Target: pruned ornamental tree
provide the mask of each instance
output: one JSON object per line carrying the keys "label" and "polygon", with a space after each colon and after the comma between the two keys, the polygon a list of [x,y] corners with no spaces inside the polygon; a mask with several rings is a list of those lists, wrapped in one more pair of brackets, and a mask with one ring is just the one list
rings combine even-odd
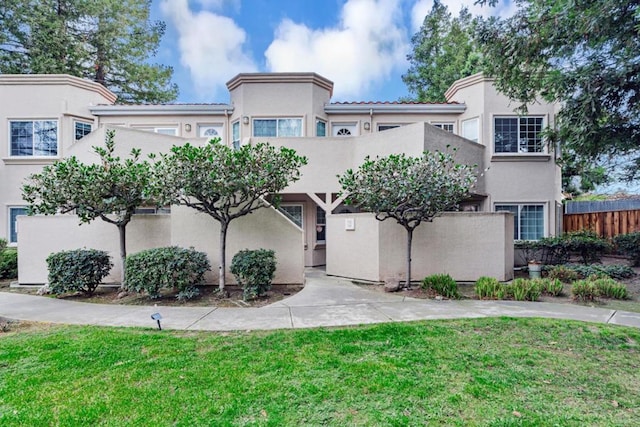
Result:
{"label": "pruned ornamental tree", "polygon": [[373,160],[367,157],[362,165],[356,171],[349,169],[338,179],[342,189],[342,194],[346,195],[346,203],[360,207],[362,210],[374,213],[377,220],[382,221],[393,219],[407,230],[406,287],[410,287],[411,279],[411,255],[413,232],[423,222],[431,222],[433,218],[445,211],[455,209],[459,202],[469,195],[470,190],[476,181],[475,167],[455,163],[454,152],[424,152],[422,157],[411,157],[404,154],[394,154]]}
{"label": "pruned ornamental tree", "polygon": [[[625,176],[628,180],[640,178],[640,28],[640,6],[637,0],[600,0],[584,1],[556,0],[514,0],[518,10],[510,18],[485,20],[479,27],[477,37],[489,74],[495,76],[497,89],[525,107],[535,103],[537,99],[561,103],[562,107],[552,137],[566,146],[570,155],[575,157],[573,164],[580,168],[601,164],[616,165],[611,159],[626,160]],[[498,0],[480,0],[480,3],[496,4]],[[601,179],[606,176],[596,172],[591,178]]]}
{"label": "pruned ornamental tree", "polygon": [[73,212],[77,214],[81,223],[89,223],[98,218],[117,227],[119,233],[120,255],[122,261],[121,284],[124,288],[126,277],[126,229],[136,209],[141,206],[155,204],[149,192],[153,170],[148,162],[139,160],[141,150],[133,149],[130,157],[124,160],[114,155],[115,145],[114,141],[115,131],[111,130],[106,133],[105,147],[93,147],[100,158],[100,164],[84,164],[74,156],[44,167],[42,172],[29,176],[22,188],[22,197],[29,205],[29,213],[34,214],[43,214],[48,215]]}
{"label": "pruned ornamental tree", "polygon": [[291,183],[298,180],[300,176],[299,168],[307,163],[307,159],[297,155],[294,150],[282,147],[276,148],[264,142],[254,145],[245,145],[236,150],[230,147],[220,144],[219,139],[214,139],[202,146],[185,145],[172,147],[170,153],[163,155],[155,165],[157,195],[160,201],[167,204],[174,204],[187,206],[210,216],[220,223],[220,232],[219,289],[224,292],[225,284],[226,258],[226,237],[230,222],[265,206],[264,197],[275,195],[271,203],[277,205],[279,200],[277,194]]}

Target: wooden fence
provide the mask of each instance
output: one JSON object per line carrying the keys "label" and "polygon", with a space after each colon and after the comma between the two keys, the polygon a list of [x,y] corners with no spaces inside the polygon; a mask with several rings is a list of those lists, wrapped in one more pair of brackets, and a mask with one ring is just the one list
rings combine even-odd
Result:
{"label": "wooden fence", "polygon": [[577,231],[585,229],[590,229],[596,232],[600,236],[606,238],[611,238],[620,234],[625,234],[640,231],[640,210],[627,210],[623,211],[614,211],[571,214],[565,214],[563,218],[563,232]]}

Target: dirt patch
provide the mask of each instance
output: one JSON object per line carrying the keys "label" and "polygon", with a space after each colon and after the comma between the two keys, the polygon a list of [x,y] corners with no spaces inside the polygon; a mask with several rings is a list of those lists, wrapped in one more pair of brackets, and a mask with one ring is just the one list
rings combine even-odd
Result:
{"label": "dirt patch", "polygon": [[[302,285],[273,285],[271,289],[264,295],[250,301],[243,301],[242,290],[236,286],[227,286],[224,293],[218,292],[217,286],[207,286],[199,287],[200,295],[190,300],[180,301],[176,299],[176,291],[163,291],[160,298],[152,299],[145,294],[129,293],[123,295],[118,287],[99,287],[91,297],[81,293],[66,294],[59,296],[43,296],[80,302],[104,304],[135,305],[149,305],[197,307],[201,306],[212,307],[260,307],[271,304],[293,295],[302,289]],[[37,288],[11,288],[7,286],[0,287],[0,291],[37,295]]]}
{"label": "dirt patch", "polygon": [[[623,301],[604,298],[591,302],[575,302],[571,296],[571,286],[565,283],[563,293],[558,296],[542,295],[538,301],[568,304],[574,304],[619,310],[640,312],[640,268],[634,267],[636,275],[628,279],[618,280],[625,284],[628,290],[629,298]],[[419,283],[413,283],[412,289],[402,289],[396,293],[408,297],[423,299],[430,299],[439,298],[430,290],[426,290],[421,288]],[[463,299],[477,299],[474,289],[474,283],[463,282],[458,284],[458,289]],[[627,259],[616,257],[605,257],[601,260],[603,265],[630,265]],[[368,284],[353,282],[364,289],[376,292],[384,292],[384,284]],[[515,278],[521,277],[528,278],[528,272],[519,270],[515,270]]]}

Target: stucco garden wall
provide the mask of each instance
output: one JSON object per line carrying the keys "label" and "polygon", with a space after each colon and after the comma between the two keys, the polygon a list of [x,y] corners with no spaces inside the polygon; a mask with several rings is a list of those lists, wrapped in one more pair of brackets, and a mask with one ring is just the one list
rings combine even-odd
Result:
{"label": "stucco garden wall", "polygon": [[[447,273],[459,281],[475,281],[481,276],[491,276],[503,281],[513,279],[513,217],[510,213],[457,212],[444,214],[430,223],[423,223],[414,231],[412,258],[412,279],[417,281],[430,274]],[[327,221],[327,274],[373,281],[383,281],[389,278],[404,279],[406,269],[406,230],[392,220],[378,222],[372,214],[329,215]],[[345,221],[354,220],[355,229],[351,231],[345,229]]]}
{"label": "stucco garden wall", "polygon": [[[104,250],[110,253],[114,266],[109,276],[104,281],[108,283],[120,281],[121,268],[118,231],[116,227],[101,220],[96,220],[89,224],[80,225],[76,215],[58,215],[56,216],[18,216],[18,278],[20,284],[39,284],[46,283],[48,274],[46,260],[50,253],[66,250],[85,248]],[[131,254],[145,249],[170,245],[170,215],[135,215],[127,229],[127,252]]]}
{"label": "stucco garden wall", "polygon": [[[235,279],[228,269],[235,253],[243,249],[271,249],[275,251],[277,263],[274,284],[300,284],[304,282],[304,239],[303,232],[277,210],[270,208],[262,208],[249,215],[233,220],[228,229],[226,254],[227,266],[226,279],[229,284],[235,283]],[[191,208],[173,206],[171,228],[172,244],[184,247],[192,246],[196,249],[207,253],[212,266],[212,272],[207,275],[207,282],[218,283],[219,252],[219,234],[220,230],[219,223],[206,214],[199,213]]]}

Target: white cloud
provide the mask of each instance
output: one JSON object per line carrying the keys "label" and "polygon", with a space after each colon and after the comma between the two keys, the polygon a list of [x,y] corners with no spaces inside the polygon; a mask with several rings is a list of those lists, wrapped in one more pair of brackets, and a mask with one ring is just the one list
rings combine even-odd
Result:
{"label": "white cloud", "polygon": [[[516,7],[513,1],[501,1],[494,7],[476,5],[474,0],[441,0],[441,3],[448,7],[453,16],[457,15],[463,6],[467,8],[472,15],[487,17],[492,16],[498,16],[504,18],[508,17],[514,14]],[[413,5],[411,13],[412,29],[414,33],[419,30],[422,25],[425,16],[429,13],[433,6],[433,0],[419,0]]]}
{"label": "white cloud", "polygon": [[[246,32],[241,28],[230,18],[209,12],[205,10],[194,12],[190,9],[187,0],[163,0],[160,6],[164,15],[175,27],[178,34],[178,44],[181,64],[188,69],[197,91],[204,91],[207,99],[213,96],[224,88],[224,84],[237,73],[256,71],[257,67],[250,56],[243,50],[246,40]],[[212,3],[216,0],[199,0],[203,3]]]}
{"label": "white cloud", "polygon": [[343,6],[339,22],[335,27],[320,29],[313,29],[285,18],[276,29],[275,38],[266,51],[267,67],[272,72],[299,71],[314,71],[334,81],[335,85],[335,98],[362,96],[372,85],[382,82],[390,76],[394,70],[404,70],[407,66],[406,55],[410,48],[407,42],[407,34],[402,22],[402,12],[399,0],[348,0]]}

